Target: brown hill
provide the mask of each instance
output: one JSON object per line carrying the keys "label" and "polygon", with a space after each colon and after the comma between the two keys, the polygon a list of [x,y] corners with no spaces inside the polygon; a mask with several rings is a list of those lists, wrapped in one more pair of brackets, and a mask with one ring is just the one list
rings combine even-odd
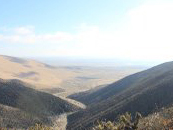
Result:
{"label": "brown hill", "polygon": [[102,84],[106,84],[111,83],[127,75],[138,71],[142,69],[141,68],[127,67],[123,70],[115,67],[116,68],[102,67],[96,67],[74,66],[60,66],[56,67],[52,66],[32,60],[19,58],[15,57],[7,56],[0,55],[0,78],[5,79],[18,79],[27,83],[34,85],[36,89],[37,89],[52,93],[57,93],[66,91],[67,92],[62,94],[67,96],[70,92],[71,93],[77,92],[82,90],[86,90]]}
{"label": "brown hill", "polygon": [[40,89],[47,88],[54,88],[59,86],[63,81],[64,80],[66,80],[72,76],[74,76],[74,73],[66,70],[62,68],[58,68],[32,60],[28,60],[14,57],[6,56],[0,56],[0,63],[1,61],[0,70],[0,78],[7,79],[18,79],[28,83],[32,84],[37,87],[36,88]]}

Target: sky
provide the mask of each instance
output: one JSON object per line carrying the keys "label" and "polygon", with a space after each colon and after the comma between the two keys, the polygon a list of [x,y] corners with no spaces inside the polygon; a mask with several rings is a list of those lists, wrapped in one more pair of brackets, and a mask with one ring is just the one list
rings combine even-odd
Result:
{"label": "sky", "polygon": [[0,54],[22,57],[79,57],[83,58],[118,59],[126,59],[136,61],[148,62],[152,61],[159,62],[172,61],[173,59],[173,0],[48,0],[0,0]]}

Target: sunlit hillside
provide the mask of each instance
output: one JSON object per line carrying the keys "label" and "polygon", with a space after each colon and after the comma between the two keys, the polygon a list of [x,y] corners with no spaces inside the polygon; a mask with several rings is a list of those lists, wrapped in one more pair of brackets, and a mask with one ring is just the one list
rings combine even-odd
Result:
{"label": "sunlit hillside", "polygon": [[[113,82],[116,80],[120,79],[129,74],[134,73],[142,69],[140,68],[128,67],[123,70],[115,67],[116,68],[98,67],[89,67],[63,66],[59,67],[59,66],[56,67],[42,63],[33,60],[29,60],[20,58],[5,56],[0,56],[1,65],[0,66],[0,78],[7,79],[19,79],[23,81],[34,85],[37,89],[41,89],[51,93],[66,92],[64,91],[68,92],[64,94],[61,95],[66,95],[69,93],[85,90],[95,87],[102,84],[108,84]],[[55,89],[52,92],[51,91],[51,89]]]}

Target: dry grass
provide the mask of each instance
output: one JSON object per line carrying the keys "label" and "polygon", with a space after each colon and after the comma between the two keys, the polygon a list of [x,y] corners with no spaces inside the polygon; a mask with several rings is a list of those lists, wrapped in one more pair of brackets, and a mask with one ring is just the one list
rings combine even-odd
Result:
{"label": "dry grass", "polygon": [[163,108],[160,112],[157,112],[148,116],[149,117],[143,118],[141,121],[140,119],[139,128],[142,130],[173,130],[173,107],[169,107],[171,108],[165,108],[167,109]]}
{"label": "dry grass", "polygon": [[[54,130],[54,128],[53,127],[49,127],[38,124],[34,125],[36,126],[30,127],[26,130]],[[58,130],[58,128],[56,129]]]}
{"label": "dry grass", "polygon": [[[67,79],[74,75],[74,73],[60,68],[53,68],[45,66],[46,65],[32,60],[27,60],[24,62],[15,62],[8,58],[3,56],[0,56],[1,66],[0,65],[1,74],[0,72],[0,77],[4,79],[18,79],[28,83],[30,83],[36,86],[38,89],[52,87],[57,87],[57,85],[61,84],[64,79]],[[31,73],[32,71],[32,75],[28,75],[27,77],[27,73]],[[20,76],[21,74],[25,74],[25,76]]]}
{"label": "dry grass", "polygon": [[[5,79],[18,79],[28,83],[33,84],[37,89],[54,88],[62,88],[66,90],[66,93],[62,94],[65,96],[75,92],[78,92],[80,90],[87,90],[99,85],[104,84],[108,84],[116,81],[130,74],[140,71],[140,69],[128,68],[121,70],[115,68],[101,67],[79,67],[79,69],[76,69],[72,67],[68,68],[64,67],[60,67],[54,68],[38,62],[31,60],[17,61],[14,57],[10,57],[0,56],[1,65],[0,68],[1,72],[0,74],[0,78]],[[85,78],[80,78],[83,77]]]}

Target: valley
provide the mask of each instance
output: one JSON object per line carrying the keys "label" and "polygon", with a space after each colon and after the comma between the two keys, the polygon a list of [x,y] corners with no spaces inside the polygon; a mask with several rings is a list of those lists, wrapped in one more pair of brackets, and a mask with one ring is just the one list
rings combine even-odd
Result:
{"label": "valley", "polygon": [[18,79],[25,82],[33,85],[33,88],[51,93],[54,92],[52,93],[62,92],[61,96],[66,96],[76,92],[83,91],[94,88],[94,87],[105,84],[109,84],[126,76],[127,75],[137,72],[145,68],[140,67],[134,67],[128,66],[123,69],[120,67],[105,67],[73,66],[53,66],[43,63],[38,62],[34,60],[18,58],[17,57],[3,56],[1,54],[0,59],[1,63],[0,68],[1,72],[0,73],[0,78],[5,79]]}
{"label": "valley", "polygon": [[79,111],[67,117],[69,122],[67,129],[71,128],[78,129],[82,126],[84,128],[90,128],[93,126],[93,122],[95,122],[99,119],[100,120],[108,119],[112,121],[116,120],[118,116],[126,112],[130,112],[133,116],[136,112],[140,112],[144,116],[150,114],[155,111],[156,108],[159,109],[173,104],[173,93],[172,95],[173,89],[172,83],[173,75],[173,62],[167,62],[151,68],[128,76],[114,83],[102,88],[95,91],[87,92],[73,95],[69,96],[73,99],[80,101],[87,105],[86,109]]}
{"label": "valley", "polygon": [[173,0],[50,0],[0,0],[0,130],[173,130],[173,27]]}
{"label": "valley", "polygon": [[[105,67],[73,66],[69,67],[52,66],[47,64],[31,60],[6,56],[0,56],[2,62],[1,69],[3,70],[0,74],[4,78],[0,79],[0,103],[1,107],[0,120],[0,127],[14,128],[27,128],[36,124],[43,124],[53,129],[72,130],[77,130],[82,128],[92,129],[97,121],[106,119],[110,121],[116,121],[119,115],[129,112],[134,116],[135,112],[139,112],[146,117],[154,112],[156,108],[160,111],[163,107],[167,107],[173,104],[172,87],[173,62],[164,63],[145,70],[137,67]],[[19,117],[15,118],[18,113]],[[35,80],[36,78],[42,80]],[[22,123],[24,119],[25,123]]]}

